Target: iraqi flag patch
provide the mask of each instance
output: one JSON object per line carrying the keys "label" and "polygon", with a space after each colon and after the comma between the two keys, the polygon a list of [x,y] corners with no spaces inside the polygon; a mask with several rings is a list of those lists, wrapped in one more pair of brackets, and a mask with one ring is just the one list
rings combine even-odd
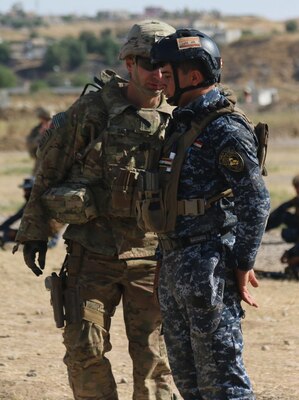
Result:
{"label": "iraqi flag patch", "polygon": [[193,144],[194,147],[198,148],[202,148],[203,146],[203,142],[200,140],[198,139],[197,138]]}

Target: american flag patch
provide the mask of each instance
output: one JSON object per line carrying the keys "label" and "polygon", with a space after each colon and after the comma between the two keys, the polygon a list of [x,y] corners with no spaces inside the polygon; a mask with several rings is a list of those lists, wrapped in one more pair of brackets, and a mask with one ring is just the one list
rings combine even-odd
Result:
{"label": "american flag patch", "polygon": [[56,129],[61,127],[65,125],[66,121],[66,114],[65,112],[61,112],[53,116],[51,126],[51,128],[55,128]]}
{"label": "american flag patch", "polygon": [[203,144],[203,142],[201,140],[197,139],[193,144],[193,146],[198,148],[202,148]]}

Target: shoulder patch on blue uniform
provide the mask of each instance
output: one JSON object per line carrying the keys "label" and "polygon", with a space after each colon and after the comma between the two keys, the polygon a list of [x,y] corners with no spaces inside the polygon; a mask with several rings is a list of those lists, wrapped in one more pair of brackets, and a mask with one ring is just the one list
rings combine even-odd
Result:
{"label": "shoulder patch on blue uniform", "polygon": [[234,172],[239,172],[243,171],[245,163],[242,157],[235,149],[231,148],[227,148],[222,150],[219,156],[219,163],[228,169]]}

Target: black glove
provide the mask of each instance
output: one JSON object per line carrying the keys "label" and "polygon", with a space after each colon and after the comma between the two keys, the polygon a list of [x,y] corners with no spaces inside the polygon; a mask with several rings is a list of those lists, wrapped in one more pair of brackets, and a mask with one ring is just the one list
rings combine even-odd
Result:
{"label": "black glove", "polygon": [[[38,276],[42,274],[42,270],[44,269],[45,265],[45,261],[47,249],[47,242],[45,241],[28,241],[24,243],[23,254],[24,260],[26,264],[33,272],[36,276]],[[37,252],[38,254],[38,259],[37,257],[38,265],[35,264],[36,256]]]}

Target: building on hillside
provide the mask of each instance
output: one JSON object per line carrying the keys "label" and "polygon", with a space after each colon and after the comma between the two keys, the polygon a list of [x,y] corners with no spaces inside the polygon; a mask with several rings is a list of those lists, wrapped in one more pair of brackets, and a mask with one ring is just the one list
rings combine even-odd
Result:
{"label": "building on hillside", "polygon": [[239,29],[231,29],[227,28],[223,22],[218,22],[214,23],[208,22],[201,20],[197,20],[193,22],[193,27],[198,30],[203,32],[214,39],[217,44],[229,44],[236,41],[240,39],[242,35],[242,31]]}

